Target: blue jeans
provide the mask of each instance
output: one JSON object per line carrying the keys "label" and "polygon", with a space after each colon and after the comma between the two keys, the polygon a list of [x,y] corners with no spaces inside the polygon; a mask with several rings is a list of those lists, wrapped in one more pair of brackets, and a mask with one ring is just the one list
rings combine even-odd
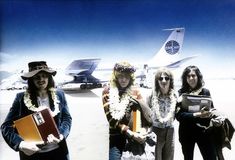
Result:
{"label": "blue jeans", "polygon": [[111,147],[109,150],[109,160],[120,160],[121,158],[122,152],[116,147]]}

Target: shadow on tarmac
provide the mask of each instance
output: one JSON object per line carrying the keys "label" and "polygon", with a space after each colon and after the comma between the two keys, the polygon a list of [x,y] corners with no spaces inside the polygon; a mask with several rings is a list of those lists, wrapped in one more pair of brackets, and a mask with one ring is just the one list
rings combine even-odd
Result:
{"label": "shadow on tarmac", "polygon": [[99,97],[97,95],[90,90],[66,90],[68,91],[64,90],[65,94],[67,94],[73,97]]}

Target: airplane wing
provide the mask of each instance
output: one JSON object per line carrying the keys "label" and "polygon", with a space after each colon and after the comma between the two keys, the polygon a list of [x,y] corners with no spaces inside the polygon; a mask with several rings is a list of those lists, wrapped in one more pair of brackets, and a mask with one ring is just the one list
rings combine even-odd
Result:
{"label": "airplane wing", "polygon": [[65,74],[69,75],[73,77],[73,80],[62,83],[62,84],[60,87],[65,90],[73,90],[78,88],[83,89],[87,89],[98,88],[102,87],[102,82],[98,79],[93,76],[92,75],[93,71],[95,70],[101,59],[97,58],[93,59],[84,59],[74,60],[65,70]]}
{"label": "airplane wing", "polygon": [[96,68],[99,63],[101,59],[97,58],[95,59],[83,59],[75,60],[66,68],[65,73],[72,76],[90,75],[91,75]]}
{"label": "airplane wing", "polygon": [[[193,55],[195,56],[186,57],[184,58],[169,64],[165,66],[162,67],[173,68],[178,68],[185,62],[192,59],[197,57],[197,55]],[[157,69],[161,67],[159,67],[148,67],[148,69]]]}
{"label": "airplane wing", "polygon": [[172,63],[164,67],[171,68],[176,68],[180,67],[180,65],[189,60],[197,57],[197,55],[193,56],[187,57]]}

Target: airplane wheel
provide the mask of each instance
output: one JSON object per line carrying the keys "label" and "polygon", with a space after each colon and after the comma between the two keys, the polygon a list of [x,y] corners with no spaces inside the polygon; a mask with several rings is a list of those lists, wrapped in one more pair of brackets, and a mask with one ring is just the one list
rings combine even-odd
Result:
{"label": "airplane wheel", "polygon": [[86,85],[83,85],[83,83],[80,87],[80,89],[86,89]]}
{"label": "airplane wheel", "polygon": [[91,89],[92,87],[93,86],[89,84],[85,87],[88,89]]}

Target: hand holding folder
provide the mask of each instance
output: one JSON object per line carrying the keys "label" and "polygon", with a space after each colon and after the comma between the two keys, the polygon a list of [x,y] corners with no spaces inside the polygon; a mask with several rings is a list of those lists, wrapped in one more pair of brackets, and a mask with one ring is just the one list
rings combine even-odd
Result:
{"label": "hand holding folder", "polygon": [[192,112],[193,113],[198,112],[203,110],[208,111],[211,109],[212,101],[211,97],[203,95],[194,95],[184,94],[182,95],[182,99],[181,104],[182,102],[182,108],[188,111],[188,112]]}
{"label": "hand holding folder", "polygon": [[19,134],[24,140],[24,141],[31,142],[42,142],[46,143],[48,140],[48,135],[53,134],[56,138],[60,139],[60,135],[58,129],[52,116],[49,108],[47,108],[40,111],[29,115],[15,121],[14,122],[16,128]]}
{"label": "hand holding folder", "polygon": [[30,156],[37,152],[41,150],[40,147],[40,146],[44,146],[44,142],[43,141],[41,142],[33,142],[21,141],[19,148],[19,149],[27,155]]}

